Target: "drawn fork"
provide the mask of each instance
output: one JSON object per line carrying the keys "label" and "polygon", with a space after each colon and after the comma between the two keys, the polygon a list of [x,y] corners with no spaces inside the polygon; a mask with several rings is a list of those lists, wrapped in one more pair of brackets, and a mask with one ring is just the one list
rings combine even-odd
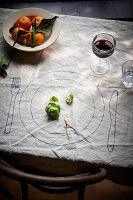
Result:
{"label": "drawn fork", "polygon": [[13,79],[12,77],[11,90],[11,99],[9,109],[7,118],[6,125],[4,132],[4,133],[9,134],[11,130],[13,119],[15,104],[16,98],[20,89],[21,84],[21,80],[20,77],[14,77]]}

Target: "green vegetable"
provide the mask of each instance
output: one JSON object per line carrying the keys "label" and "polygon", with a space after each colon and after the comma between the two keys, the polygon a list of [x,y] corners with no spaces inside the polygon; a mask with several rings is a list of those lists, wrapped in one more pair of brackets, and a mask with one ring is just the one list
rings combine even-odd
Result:
{"label": "green vegetable", "polygon": [[50,101],[46,107],[45,110],[48,116],[52,118],[53,119],[58,119],[59,117],[60,111],[60,107],[58,103],[58,98],[54,96],[50,98]]}
{"label": "green vegetable", "polygon": [[72,104],[74,96],[72,95],[74,94],[71,94],[65,98],[67,104]]}
{"label": "green vegetable", "polygon": [[50,98],[50,102],[58,102],[58,98],[54,96]]}

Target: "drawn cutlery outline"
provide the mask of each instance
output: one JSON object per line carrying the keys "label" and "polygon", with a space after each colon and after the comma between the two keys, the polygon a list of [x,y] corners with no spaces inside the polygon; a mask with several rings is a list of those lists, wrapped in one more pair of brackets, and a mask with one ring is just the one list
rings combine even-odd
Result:
{"label": "drawn cutlery outline", "polygon": [[11,130],[13,119],[15,104],[16,98],[19,92],[21,84],[21,78],[19,77],[14,77],[13,79],[12,77],[11,90],[11,99],[9,107],[8,115],[7,117],[6,124],[4,132],[5,134],[9,134]]}
{"label": "drawn cutlery outline", "polygon": [[[115,143],[116,131],[116,121],[117,109],[118,99],[118,95],[119,95],[117,90],[114,90],[112,93],[109,103],[109,107],[110,121],[110,126],[108,134],[107,144],[107,148],[109,152],[113,152]],[[112,100],[115,96],[116,100],[113,106],[114,106],[115,110],[114,108],[114,111],[110,111],[112,110],[111,107]]]}

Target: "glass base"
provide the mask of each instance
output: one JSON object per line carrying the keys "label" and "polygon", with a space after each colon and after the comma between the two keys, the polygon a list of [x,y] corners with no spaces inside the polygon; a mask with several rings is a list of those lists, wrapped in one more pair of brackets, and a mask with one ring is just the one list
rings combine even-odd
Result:
{"label": "glass base", "polygon": [[91,68],[94,73],[99,74],[104,74],[108,72],[109,68],[109,64],[107,60],[103,59],[102,60],[100,57],[99,62],[92,64],[91,63]]}
{"label": "glass base", "polygon": [[123,85],[127,88],[133,88],[133,79],[131,82],[125,81],[127,80],[122,80]]}

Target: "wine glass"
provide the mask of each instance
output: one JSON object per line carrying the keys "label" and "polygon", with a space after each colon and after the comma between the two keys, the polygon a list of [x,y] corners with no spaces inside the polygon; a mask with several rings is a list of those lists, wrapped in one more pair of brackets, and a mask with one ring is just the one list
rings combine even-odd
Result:
{"label": "wine glass", "polygon": [[105,74],[109,69],[109,63],[106,58],[112,55],[116,46],[116,40],[112,35],[105,33],[101,33],[97,35],[96,35],[93,40],[92,43],[92,49],[94,53],[98,58],[99,56],[99,58],[98,62],[94,63],[91,64],[91,69],[97,74]]}

